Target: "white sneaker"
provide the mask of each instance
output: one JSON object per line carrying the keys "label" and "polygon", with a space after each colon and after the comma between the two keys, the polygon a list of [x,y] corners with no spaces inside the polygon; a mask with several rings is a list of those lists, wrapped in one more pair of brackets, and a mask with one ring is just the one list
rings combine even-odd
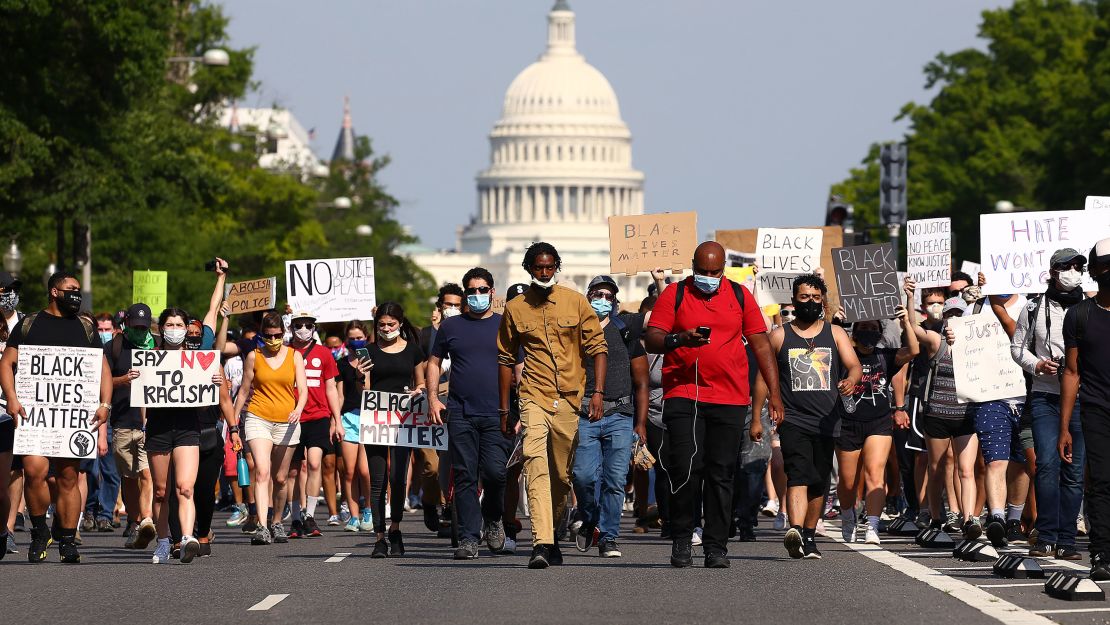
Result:
{"label": "white sneaker", "polygon": [[200,554],[200,546],[199,541],[192,537],[187,537],[182,542],[180,554],[180,561],[183,565],[189,563]]}
{"label": "white sneaker", "polygon": [[787,515],[785,511],[780,511],[776,516],[773,522],[773,529],[777,531],[781,531],[786,530],[789,526],[789,521]]}
{"label": "white sneaker", "polygon": [[780,508],[779,501],[776,499],[769,499],[766,505],[763,506],[761,510],[762,515],[768,517],[773,517],[778,516]]}
{"label": "white sneaker", "polygon": [[691,537],[691,546],[698,546],[702,545],[702,539],[703,529],[699,527],[695,528]]}
{"label": "white sneaker", "polygon": [[338,515],[330,515],[327,521],[327,526],[338,526],[342,525],[342,524]]}
{"label": "white sneaker", "polygon": [[869,525],[868,525],[866,530],[864,543],[874,545],[880,545],[881,543],[880,537],[875,529]]}
{"label": "white sneaker", "polygon": [[170,544],[168,539],[160,539],[157,544],[157,546],[152,558],[152,564],[165,564],[170,562]]}
{"label": "white sneaker", "polygon": [[816,536],[824,537],[828,537],[823,519],[819,519],[816,527],[815,532]]}
{"label": "white sneaker", "polygon": [[847,543],[854,543],[856,539],[856,514],[854,509],[848,509],[841,512],[841,523],[842,539]]}

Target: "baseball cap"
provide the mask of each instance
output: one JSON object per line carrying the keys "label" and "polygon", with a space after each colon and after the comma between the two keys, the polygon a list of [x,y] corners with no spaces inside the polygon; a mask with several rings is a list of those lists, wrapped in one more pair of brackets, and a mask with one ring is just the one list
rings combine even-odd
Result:
{"label": "baseball cap", "polygon": [[946,300],[941,314],[946,314],[954,310],[959,310],[962,316],[969,309],[966,303],[961,297],[957,296],[956,297],[952,297]]}
{"label": "baseball cap", "polygon": [[151,325],[151,311],[148,305],[141,303],[135,303],[127,311],[126,322],[129,327],[136,327],[149,328]]}
{"label": "baseball cap", "polygon": [[512,285],[508,289],[506,295],[506,301],[510,301],[517,296],[524,294],[528,290],[528,285],[520,283]]}
{"label": "baseball cap", "polygon": [[609,275],[603,274],[595,277],[590,281],[587,292],[591,291],[596,287],[602,285],[611,287],[612,293],[615,295],[620,291],[614,279]]}
{"label": "baseball cap", "polygon": [[1098,263],[1100,265],[1110,264],[1110,238],[1104,238],[1095,244],[1090,253],[1090,264]]}
{"label": "baseball cap", "polygon": [[1077,258],[1082,258],[1082,255],[1076,250],[1072,248],[1061,248],[1053,253],[1050,259],[1050,267],[1059,264],[1068,263]]}
{"label": "baseball cap", "polygon": [[302,310],[297,312],[292,316],[291,321],[294,321],[302,319],[308,319],[314,322],[317,320],[314,314],[307,312]]}
{"label": "baseball cap", "polygon": [[22,282],[7,271],[0,271],[0,288],[7,290],[9,289],[19,291],[22,286]]}

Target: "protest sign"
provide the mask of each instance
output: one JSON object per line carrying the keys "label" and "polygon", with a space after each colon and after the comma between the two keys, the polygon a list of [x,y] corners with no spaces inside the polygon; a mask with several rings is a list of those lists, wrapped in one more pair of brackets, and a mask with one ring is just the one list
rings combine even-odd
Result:
{"label": "protest sign", "polygon": [[[715,231],[714,239],[728,250],[735,250],[745,254],[755,255],[758,237],[758,229],[745,229],[741,230],[719,230]],[[839,226],[811,227],[822,232],[820,245],[820,265],[827,269],[832,266],[831,249],[842,246],[843,238],[843,229]],[[838,296],[835,281],[830,278],[828,282],[830,301],[835,303]],[[759,301],[760,306],[767,306],[775,303],[768,301]]]}
{"label": "protest sign", "polygon": [[167,293],[168,273],[164,271],[133,271],[133,303],[144,303],[148,305],[155,316],[159,315],[167,306]]}
{"label": "protest sign", "polygon": [[698,243],[696,230],[697,214],[693,212],[614,216],[608,218],[610,245],[610,271],[614,273],[634,274],[643,271],[649,271],[660,267],[678,272],[688,267]]}
{"label": "protest sign", "polygon": [[961,265],[960,271],[972,277],[973,279],[977,279],[977,274],[981,271],[981,267],[980,263],[969,261],[963,261]]}
{"label": "protest sign", "polygon": [[437,449],[443,451],[447,451],[448,437],[446,425],[436,425],[429,422],[427,401],[423,394],[413,397],[406,393],[391,393],[380,391],[364,391],[362,396],[359,431],[360,442],[366,444]]}
{"label": "protest sign", "polygon": [[1022,370],[1011,357],[1010,340],[994,313],[989,310],[981,313],[950,319],[949,323],[956,335],[955,343],[951,345],[957,400],[962,403],[991,401],[1023,396],[1026,392]]}
{"label": "protest sign", "polygon": [[840,306],[848,322],[883,319],[894,317],[896,307],[902,303],[893,247],[891,243],[866,245],[837,248],[833,250],[833,266],[840,295]]}
{"label": "protest sign", "polygon": [[354,319],[370,319],[375,305],[374,259],[370,257],[325,259],[286,261],[286,282],[288,302],[294,311],[306,311],[314,315],[318,323],[345,322]]}
{"label": "protest sign", "polygon": [[750,291],[754,293],[755,283],[755,279],[754,267],[750,266],[744,267],[726,267],[723,274],[730,280],[747,287]]}
{"label": "protest sign", "polygon": [[182,350],[131,350],[131,367],[139,372],[139,377],[130,383],[131,407],[196,407],[217,405],[219,401],[219,386],[212,381],[213,375],[220,371],[220,359],[217,351]]}
{"label": "protest sign", "polygon": [[1085,199],[1084,210],[1101,210],[1110,208],[1110,197],[1102,196],[1087,196]]}
{"label": "protest sign", "polygon": [[[1110,210],[1074,210],[1070,211],[1046,211],[980,215],[981,265],[987,281],[983,289],[983,294],[1032,293],[1043,292],[1049,279],[1050,261],[1052,253],[1061,248],[1073,248],[1085,256],[1097,241],[1110,231]],[[1083,287],[1085,291],[1097,291],[1097,286],[1088,273]]]}
{"label": "protest sign", "polygon": [[726,258],[725,267],[745,267],[754,265],[756,261],[756,257],[754,253],[743,252],[730,249],[725,249]]}
{"label": "protest sign", "polygon": [[760,228],[758,232],[755,254],[759,272],[756,277],[756,298],[763,305],[772,303],[785,304],[791,301],[793,279],[799,275],[814,272],[819,265],[823,231],[816,229],[794,229]]}
{"label": "protest sign", "polygon": [[909,220],[906,227],[907,263],[908,272],[919,288],[946,287],[951,283],[951,221],[949,217],[931,219]]}
{"label": "protest sign", "polygon": [[225,301],[228,305],[232,314],[237,314],[274,309],[276,305],[276,291],[277,281],[276,277],[270,277],[232,283],[225,286]]}
{"label": "protest sign", "polygon": [[96,458],[98,432],[94,428],[96,411],[100,402],[100,386],[104,351],[97,349],[54,346],[20,345],[19,350],[16,377],[16,394],[26,414],[20,421],[15,431],[14,454],[69,458]]}

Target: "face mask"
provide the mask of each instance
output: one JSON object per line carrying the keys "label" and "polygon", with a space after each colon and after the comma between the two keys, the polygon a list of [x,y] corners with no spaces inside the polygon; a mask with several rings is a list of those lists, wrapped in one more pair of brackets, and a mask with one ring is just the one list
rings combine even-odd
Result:
{"label": "face mask", "polygon": [[175,346],[183,344],[186,334],[186,329],[182,328],[167,328],[163,330],[163,339],[168,345]]}
{"label": "face mask", "polygon": [[[1083,280],[1082,273],[1074,269],[1060,272],[1057,277],[1057,282],[1061,291],[1071,291],[1081,286]],[[2,308],[2,302],[0,302],[0,308]]]}
{"label": "face mask", "polygon": [[183,344],[186,349],[193,350],[198,350],[201,348],[202,340],[202,336],[186,336]]}
{"label": "face mask", "polygon": [[82,293],[78,290],[76,291],[60,291],[60,296],[57,301],[57,305],[60,311],[67,316],[71,316],[77,314],[80,310],[82,302]]}
{"label": "face mask", "polygon": [[820,302],[812,301],[800,302],[797,301],[793,302],[795,312],[797,319],[805,323],[812,323],[819,319],[823,311],[823,306]]}
{"label": "face mask", "polygon": [[795,310],[780,310],[780,315],[783,322],[786,323],[794,321],[796,317]]}
{"label": "face mask", "polygon": [[312,328],[299,328],[294,331],[294,336],[300,341],[304,342],[308,341],[312,338],[314,331]]}
{"label": "face mask", "polygon": [[451,307],[447,307],[443,309],[442,314],[444,319],[450,318],[461,314],[461,310],[459,308]]}
{"label": "face mask", "polygon": [[102,342],[102,344],[106,345],[111,342],[114,336],[114,333],[110,331],[103,332],[97,332]]}
{"label": "face mask", "polygon": [[612,302],[601,298],[591,300],[590,304],[599,318],[605,318],[612,312]]}
{"label": "face mask", "polygon": [[347,344],[349,350],[355,350],[365,348],[367,344],[367,341],[363,339],[359,340],[350,339]]}
{"label": "face mask", "polygon": [[541,289],[548,290],[552,289],[556,283],[554,275],[547,281],[542,281],[537,278],[532,277],[531,283]]}
{"label": "face mask", "polygon": [[471,311],[481,314],[487,311],[491,305],[491,294],[479,294],[467,295],[467,304]]}
{"label": "face mask", "polygon": [[396,339],[401,335],[400,330],[386,331],[378,330],[378,336],[384,340],[391,341]]}
{"label": "face mask", "polygon": [[124,328],[124,335],[131,344],[142,349],[148,349],[153,347],[153,337],[150,333],[148,328],[129,328]]}
{"label": "face mask", "polygon": [[966,288],[961,291],[961,297],[966,303],[971,304],[977,301],[981,296],[981,289],[977,286],[972,286]]}
{"label": "face mask", "polygon": [[264,349],[270,352],[276,352],[283,346],[283,341],[280,337],[272,339],[261,338],[262,345]]}
{"label": "face mask", "polygon": [[1101,290],[1106,289],[1110,289],[1110,270],[1108,270],[1094,278]]}
{"label": "face mask", "polygon": [[702,292],[707,295],[715,293],[719,287],[720,281],[720,277],[713,277],[695,274],[693,277],[694,285]]}
{"label": "face mask", "polygon": [[943,303],[934,303],[926,306],[926,311],[928,318],[934,321],[938,321],[942,319],[943,313]]}
{"label": "face mask", "polygon": [[853,332],[853,337],[859,346],[865,348],[874,348],[878,343],[882,336],[880,332],[872,330],[861,330]]}
{"label": "face mask", "polygon": [[0,294],[0,311],[11,312],[15,311],[19,304],[19,294],[13,290],[2,294]]}
{"label": "face mask", "polygon": [[331,349],[331,353],[334,359],[339,360],[346,355],[346,350],[342,347],[336,347]]}

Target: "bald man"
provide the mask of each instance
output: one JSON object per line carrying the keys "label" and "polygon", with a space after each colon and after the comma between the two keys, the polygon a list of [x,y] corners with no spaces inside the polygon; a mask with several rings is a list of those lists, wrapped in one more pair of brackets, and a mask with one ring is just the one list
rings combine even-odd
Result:
{"label": "bald man", "polygon": [[[696,249],[692,264],[693,276],[667,286],[656,301],[644,339],[648,352],[665,354],[663,369],[665,443],[670,450],[662,460],[671,495],[672,565],[681,569],[692,565],[692,537],[696,526],[696,495],[702,494],[704,517],[703,551],[705,568],[728,568],[727,545],[733,498],[733,476],[751,402],[750,388],[757,372],[749,371],[745,342],[751,345],[760,372],[770,390],[770,409],[773,417],[782,413],[777,367],[768,340],[765,322],[753,296],[746,288],[723,277],[726,251],[717,242],[705,242]],[[759,427],[751,433],[758,438]]]}

